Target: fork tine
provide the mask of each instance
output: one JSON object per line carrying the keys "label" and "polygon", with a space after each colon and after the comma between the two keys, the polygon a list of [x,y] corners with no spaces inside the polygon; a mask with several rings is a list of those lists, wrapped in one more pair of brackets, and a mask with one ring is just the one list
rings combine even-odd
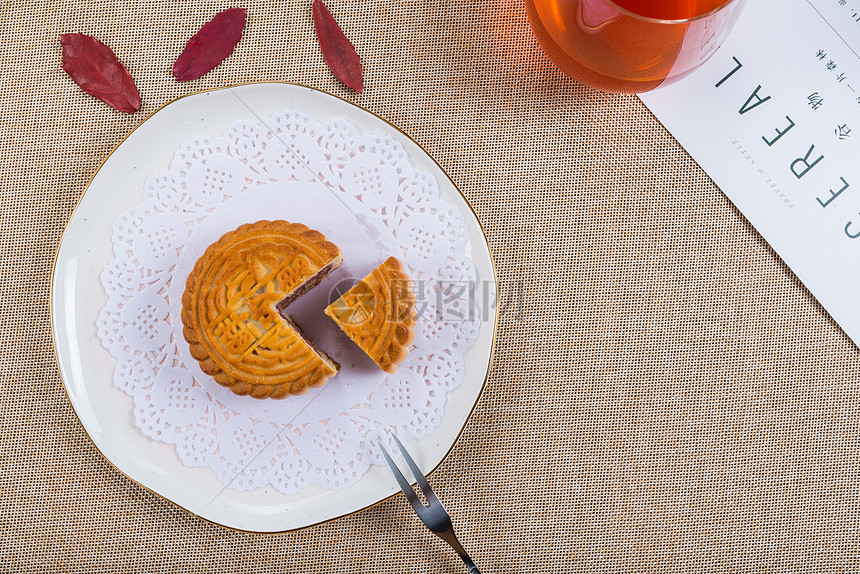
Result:
{"label": "fork tine", "polygon": [[387,464],[407,499],[410,503],[415,511],[421,518],[420,510],[424,510],[425,506],[420,500],[410,484],[397,467],[387,451],[382,445],[380,441],[376,441],[377,446],[379,447]]}
{"label": "fork tine", "polygon": [[392,436],[401,454],[406,462],[426,498],[435,497],[435,494],[426,478],[422,472],[403,445],[399,440],[396,435],[392,434]]}

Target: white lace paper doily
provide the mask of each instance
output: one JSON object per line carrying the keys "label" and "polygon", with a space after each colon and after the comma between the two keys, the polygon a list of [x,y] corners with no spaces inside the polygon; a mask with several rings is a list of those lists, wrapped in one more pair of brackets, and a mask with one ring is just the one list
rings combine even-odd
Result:
{"label": "white lace paper doily", "polygon": [[[413,167],[400,143],[384,133],[362,134],[343,119],[321,124],[302,112],[287,109],[260,124],[236,121],[222,137],[201,136],[188,141],[177,151],[168,171],[148,178],[142,201],[115,219],[112,237],[115,257],[100,275],[108,300],[97,321],[100,341],[117,360],[113,384],[133,397],[135,425],[151,439],[174,445],[184,465],[211,468],[223,484],[238,491],[270,486],[291,495],[314,483],[334,491],[356,482],[372,464],[383,464],[371,441],[390,441],[385,430],[392,430],[405,439],[425,437],[439,425],[448,392],[462,383],[465,353],[476,339],[481,319],[472,293],[477,275],[469,254],[463,214],[440,198],[434,176]],[[180,301],[188,273],[207,246],[238,225],[264,219],[286,219],[321,231],[343,250],[344,262],[329,278],[288,308],[305,332],[343,366],[339,374],[322,387],[286,400],[262,400],[237,396],[201,372],[181,334]],[[321,312],[335,291],[365,275],[390,255],[398,256],[410,270],[418,303],[417,337],[395,375],[383,373]]]}

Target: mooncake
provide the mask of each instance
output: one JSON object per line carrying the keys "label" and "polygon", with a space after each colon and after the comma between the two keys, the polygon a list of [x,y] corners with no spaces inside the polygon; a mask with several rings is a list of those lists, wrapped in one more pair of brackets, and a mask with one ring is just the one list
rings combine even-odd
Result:
{"label": "mooncake", "polygon": [[317,285],[342,262],[342,252],[321,233],[302,224],[278,220],[245,224],[224,235],[209,247],[197,261],[187,279],[182,301],[183,334],[190,347],[191,354],[204,372],[237,394],[261,398],[281,398],[306,392],[309,388],[322,385],[338,372],[340,366],[306,337],[285,310],[290,303]]}
{"label": "mooncake", "polygon": [[342,331],[385,372],[394,373],[407,354],[408,348],[414,338],[414,328],[416,323],[415,300],[410,279],[402,263],[396,257],[390,257],[325,309],[325,313],[332,318]]}

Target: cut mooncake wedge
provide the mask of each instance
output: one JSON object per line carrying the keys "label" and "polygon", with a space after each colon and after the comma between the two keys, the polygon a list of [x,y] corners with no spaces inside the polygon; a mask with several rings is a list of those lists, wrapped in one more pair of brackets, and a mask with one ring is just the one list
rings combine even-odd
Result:
{"label": "cut mooncake wedge", "polygon": [[306,392],[309,388],[322,385],[339,371],[339,365],[306,338],[284,310],[294,300],[317,285],[343,261],[341,251],[322,234],[303,225],[279,220],[247,224],[227,233],[209,247],[199,259],[187,279],[182,301],[183,334],[202,370],[237,394],[261,398],[281,398]]}
{"label": "cut mooncake wedge", "polygon": [[416,323],[415,300],[410,280],[402,263],[396,257],[391,257],[325,309],[325,313],[335,321],[341,330],[385,372],[394,373],[401,362],[405,359],[408,349],[414,338],[414,328]]}

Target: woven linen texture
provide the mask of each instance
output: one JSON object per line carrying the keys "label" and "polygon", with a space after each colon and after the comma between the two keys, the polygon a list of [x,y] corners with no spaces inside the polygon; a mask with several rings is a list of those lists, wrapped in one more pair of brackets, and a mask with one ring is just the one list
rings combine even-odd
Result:
{"label": "woven linen texture", "polygon": [[[104,461],[85,435],[66,397],[53,356],[49,316],[49,288],[53,258],[65,224],[100,161],[148,114],[180,95],[244,81],[300,82],[345,97],[400,127],[437,159],[470,201],[487,232],[498,272],[502,304],[493,369],[473,416],[454,448],[430,479],[454,518],[461,539],[485,572],[605,572],[860,571],[860,357],[857,349],[733,206],[636,98],[596,93],[565,79],[537,49],[520,1],[462,2],[331,0],[327,4],[357,47],[365,69],[365,93],[354,95],[332,78],[320,55],[311,23],[310,2],[247,2],[248,27],[234,54],[213,72],[189,84],[176,83],[169,70],[189,37],[227,3],[210,2],[8,2],[0,5],[0,202],[0,324],[3,328],[0,386],[0,572],[319,572],[450,573],[463,571],[455,555],[420,525],[401,495],[351,517],[279,536],[234,532],[204,522],[130,482]],[[144,104],[140,112],[126,117],[81,92],[60,69],[59,34],[79,31],[94,35],[112,47],[137,81]]]}

